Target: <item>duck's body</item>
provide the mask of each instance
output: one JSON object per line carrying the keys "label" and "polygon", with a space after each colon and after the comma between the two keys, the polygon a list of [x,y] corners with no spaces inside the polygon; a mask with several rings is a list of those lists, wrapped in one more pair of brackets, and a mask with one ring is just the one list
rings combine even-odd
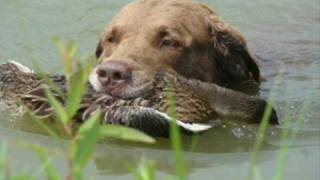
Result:
{"label": "duck's body", "polygon": [[[178,125],[188,132],[198,132],[206,130],[212,127],[211,121],[217,118],[217,115],[228,115],[245,119],[262,118],[254,116],[260,116],[261,106],[262,101],[264,111],[265,102],[255,98],[221,88],[213,84],[209,84],[198,81],[185,79],[177,75],[173,75],[168,73],[158,73],[149,87],[146,87],[147,91],[145,96],[132,99],[122,99],[105,94],[96,92],[88,84],[86,92],[81,101],[81,107],[75,117],[76,121],[81,122],[85,121],[92,113],[98,110],[103,114],[102,124],[119,124],[139,129],[153,136],[167,136],[169,129],[169,121],[174,119],[167,114],[170,98],[174,101],[175,118]],[[52,109],[47,100],[44,90],[45,85],[38,75],[28,68],[16,62],[10,62],[0,66],[0,97],[7,105],[11,106],[20,101],[27,107],[37,115],[47,117],[53,117]],[[53,81],[64,94],[66,91],[66,81],[64,76],[50,76],[51,81]],[[56,97],[63,104],[65,104],[65,96],[55,92]],[[270,119],[271,124],[278,120],[276,119]],[[238,108],[233,111],[229,108]],[[168,97],[171,93],[172,97]],[[236,101],[234,103],[229,101]]]}
{"label": "duck's body", "polygon": [[[158,136],[168,136],[168,130],[169,122],[172,118],[166,113],[169,107],[168,102],[168,95],[169,91],[174,93],[174,97],[180,97],[176,99],[175,107],[177,111],[175,114],[179,125],[187,131],[202,131],[210,128],[209,122],[213,117],[213,111],[208,104],[196,98],[195,95],[185,91],[182,86],[177,89],[177,82],[173,83],[175,77],[165,73],[161,73],[155,78],[154,83],[150,84],[148,95],[141,97],[126,100],[111,96],[107,94],[95,92],[92,87],[88,84],[87,90],[82,99],[81,106],[75,118],[76,121],[81,122],[85,121],[92,113],[98,110],[103,114],[102,124],[120,124],[139,129],[151,135]],[[50,118],[54,115],[53,110],[50,106],[45,94],[44,86],[47,86],[40,77],[31,70],[21,64],[13,62],[0,65],[0,97],[10,109],[14,108],[21,102],[36,115],[43,117]],[[62,92],[66,93],[66,80],[64,76],[56,75],[48,77]],[[62,104],[65,104],[65,99],[58,93],[53,93]],[[190,103],[181,103],[179,99],[185,99]],[[168,83],[175,84],[173,88],[169,88]]]}

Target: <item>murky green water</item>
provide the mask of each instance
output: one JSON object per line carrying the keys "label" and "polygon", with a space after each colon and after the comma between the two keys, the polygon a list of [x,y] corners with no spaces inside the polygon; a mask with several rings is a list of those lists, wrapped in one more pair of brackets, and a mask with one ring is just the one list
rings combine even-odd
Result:
{"label": "murky green water", "polygon": [[[286,179],[320,179],[320,98],[319,94],[320,70],[320,5],[318,0],[308,0],[304,1],[294,0],[259,0],[252,2],[241,0],[237,1],[227,0],[208,0],[204,2],[214,6],[220,13],[223,19],[239,27],[247,39],[254,54],[258,56],[264,75],[268,80],[261,85],[260,95],[266,99],[272,88],[272,84],[276,84],[277,99],[274,105],[282,118],[285,113],[285,104],[289,102],[292,113],[292,129],[298,130],[297,138],[290,147],[285,172]],[[46,0],[0,0],[0,64],[9,59],[14,59],[28,65],[32,65],[32,61],[37,61],[47,70],[51,72],[60,72],[61,63],[57,50],[51,39],[55,36],[76,41],[80,46],[81,54],[94,52],[97,40],[103,28],[114,14],[124,5],[131,1],[125,0],[109,1],[97,0],[88,1],[72,0],[66,1],[58,0],[54,1]],[[225,128],[219,127],[198,137],[196,142],[190,137],[184,137],[186,153],[185,157],[190,179],[244,179],[249,165],[250,151],[254,143],[257,126],[248,126],[229,123]],[[98,179],[131,179],[132,177],[127,169],[127,164],[138,164],[142,156],[155,161],[158,171],[157,176],[161,179],[174,173],[174,159],[167,140],[160,140],[156,145],[150,146],[120,142],[109,141],[99,144],[94,161],[90,162],[86,174],[93,175]],[[39,168],[39,163],[35,153],[19,146],[19,142],[34,142],[49,148],[55,163],[62,174],[66,172],[62,145],[58,144],[52,137],[45,136],[34,123],[13,120],[8,117],[7,112],[0,111],[0,142],[8,141],[9,147],[9,158],[13,173],[28,171],[36,173]],[[270,179],[276,170],[277,157],[279,152],[280,134],[284,127],[273,127],[268,130],[267,140],[258,159],[258,166],[264,179]],[[313,97],[311,106],[303,119],[302,126],[297,127],[295,121],[304,101],[308,96],[313,83],[317,95]]]}

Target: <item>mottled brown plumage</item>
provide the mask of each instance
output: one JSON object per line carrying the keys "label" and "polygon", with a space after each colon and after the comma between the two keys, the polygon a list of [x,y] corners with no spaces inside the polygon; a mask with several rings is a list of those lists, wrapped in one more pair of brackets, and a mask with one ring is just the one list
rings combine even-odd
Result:
{"label": "mottled brown plumage", "polygon": [[[132,99],[122,99],[94,91],[89,84],[81,102],[81,106],[75,117],[76,121],[81,122],[85,121],[91,114],[99,110],[103,116],[102,123],[107,124],[120,124],[136,128],[144,131],[149,134],[157,136],[166,136],[168,133],[168,123],[169,117],[166,113],[169,107],[168,102],[168,94],[172,93],[175,98],[176,118],[182,122],[195,123],[207,123],[213,119],[213,112],[207,103],[196,98],[196,95],[185,90],[182,84],[180,85],[177,79],[173,75],[166,73],[158,73],[149,87],[145,87],[149,90],[145,96]],[[23,71],[19,65],[14,63],[8,63],[0,66],[0,98],[12,109],[20,102],[36,115],[45,118],[52,118],[54,114],[53,110],[49,103],[45,93],[45,88],[50,87],[44,83],[37,74],[27,70]],[[55,96],[62,104],[65,104],[66,90],[66,81],[64,76],[55,75],[48,78],[61,90],[62,94],[52,89]]]}
{"label": "mottled brown plumage", "polygon": [[[229,116],[253,122],[258,122],[261,118],[261,114],[266,106],[265,102],[256,98],[222,88],[213,84],[204,83],[196,80],[188,80],[176,74],[171,74],[167,72],[159,72],[154,76],[153,80],[146,89],[144,96],[131,99],[122,99],[94,91],[92,87],[88,84],[86,92],[82,99],[80,108],[74,119],[79,122],[83,122],[94,112],[98,110],[102,113],[103,117],[101,122],[104,124],[119,124],[139,129],[151,135],[158,136],[168,136],[169,122],[172,118],[167,113],[169,106],[169,100],[173,99],[176,117],[178,125],[187,131],[196,132],[205,130],[211,127],[210,122],[220,116]],[[6,104],[12,108],[17,102],[21,102],[36,115],[48,118],[52,118],[54,114],[46,97],[44,89],[50,87],[34,73],[27,68],[15,62],[0,65],[0,97]],[[60,93],[52,88],[51,89],[58,100],[64,105],[66,97],[66,81],[64,76],[48,76],[61,91]],[[275,112],[273,117],[270,118],[270,123],[277,123]]]}

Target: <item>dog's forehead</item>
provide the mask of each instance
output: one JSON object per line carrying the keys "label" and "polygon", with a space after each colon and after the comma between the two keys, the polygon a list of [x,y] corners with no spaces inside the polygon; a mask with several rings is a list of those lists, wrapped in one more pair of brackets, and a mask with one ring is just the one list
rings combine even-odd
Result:
{"label": "dog's forehead", "polygon": [[160,29],[164,27],[168,27],[172,30],[184,30],[188,31],[192,34],[204,34],[202,33],[208,29],[204,26],[205,24],[205,18],[208,14],[207,9],[203,8],[201,4],[186,0],[179,0],[175,1],[169,0],[148,0],[144,1],[140,1],[129,4],[122,9],[112,20],[107,28],[109,30],[115,27],[122,27],[122,29],[130,29],[132,32],[136,30],[141,32],[141,30],[146,31]]}
{"label": "dog's forehead", "polygon": [[111,23],[114,22],[119,23],[119,21],[127,24],[131,22],[136,24],[140,22],[151,21],[155,22],[162,21],[166,20],[170,22],[174,21],[179,22],[184,22],[183,19],[188,19],[188,21],[203,21],[196,18],[203,18],[209,12],[201,6],[201,4],[194,2],[186,0],[174,0],[176,1],[168,0],[145,0],[131,3],[124,7],[120,11],[113,19]]}

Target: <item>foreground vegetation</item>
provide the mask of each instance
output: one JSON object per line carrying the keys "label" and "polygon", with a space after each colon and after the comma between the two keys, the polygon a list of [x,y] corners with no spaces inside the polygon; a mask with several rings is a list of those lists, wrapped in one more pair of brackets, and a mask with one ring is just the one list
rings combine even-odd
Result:
{"label": "foreground vegetation", "polygon": [[[39,168],[42,174],[45,174],[47,179],[52,180],[58,180],[62,179],[71,180],[77,180],[86,179],[84,172],[89,161],[93,158],[93,154],[96,146],[100,139],[107,138],[114,138],[126,141],[132,141],[146,143],[155,143],[155,139],[139,131],[130,128],[112,125],[101,126],[99,123],[99,112],[95,113],[81,125],[77,127],[72,120],[80,106],[80,100],[84,93],[89,73],[94,64],[95,60],[93,57],[87,57],[80,61],[74,61],[77,50],[77,46],[72,43],[66,44],[59,40],[55,40],[62,57],[64,64],[64,73],[67,78],[67,102],[65,107],[55,98],[50,90],[46,88],[46,94],[51,106],[54,110],[59,130],[44,123],[30,112],[28,116],[42,127],[61,144],[62,139],[68,138],[68,142],[65,148],[65,154],[67,166],[67,173],[63,176],[59,173],[48,153],[48,149],[35,144],[22,144],[26,148],[31,149],[38,154],[39,158],[42,162]],[[175,123],[170,123],[170,137],[172,149],[175,159],[176,179],[182,180],[187,179],[186,170],[183,156],[181,135],[179,129]],[[248,180],[257,179],[263,179],[256,164],[256,161],[268,127],[268,120],[271,113],[271,107],[267,107],[264,114],[263,120],[260,126],[256,141],[252,151],[252,156],[247,178]],[[277,171],[274,175],[274,180],[282,180],[286,159],[288,147],[292,142],[296,135],[297,131],[289,131],[288,127],[282,133],[281,146],[279,151],[278,160],[276,167]],[[10,173],[10,165],[7,160],[7,147],[6,142],[2,142],[0,149],[0,179],[11,180],[19,179],[24,180],[32,180],[38,178],[33,174],[27,174],[14,175]],[[136,168],[131,169],[132,174],[136,179],[145,180],[150,180],[155,179],[156,165],[146,159],[142,158],[140,166]],[[309,93],[309,95],[303,104],[298,116],[298,123],[301,123],[309,106],[315,94],[313,87]],[[289,102],[285,110],[285,115],[282,119],[282,126],[286,127],[290,126],[290,113]],[[170,104],[169,113],[171,117],[175,117],[175,98],[172,94],[168,94]],[[270,95],[269,102],[273,102],[276,96],[276,85]],[[40,68],[35,68],[48,84],[52,84],[49,79],[45,77]],[[50,89],[58,89],[54,87]]]}

